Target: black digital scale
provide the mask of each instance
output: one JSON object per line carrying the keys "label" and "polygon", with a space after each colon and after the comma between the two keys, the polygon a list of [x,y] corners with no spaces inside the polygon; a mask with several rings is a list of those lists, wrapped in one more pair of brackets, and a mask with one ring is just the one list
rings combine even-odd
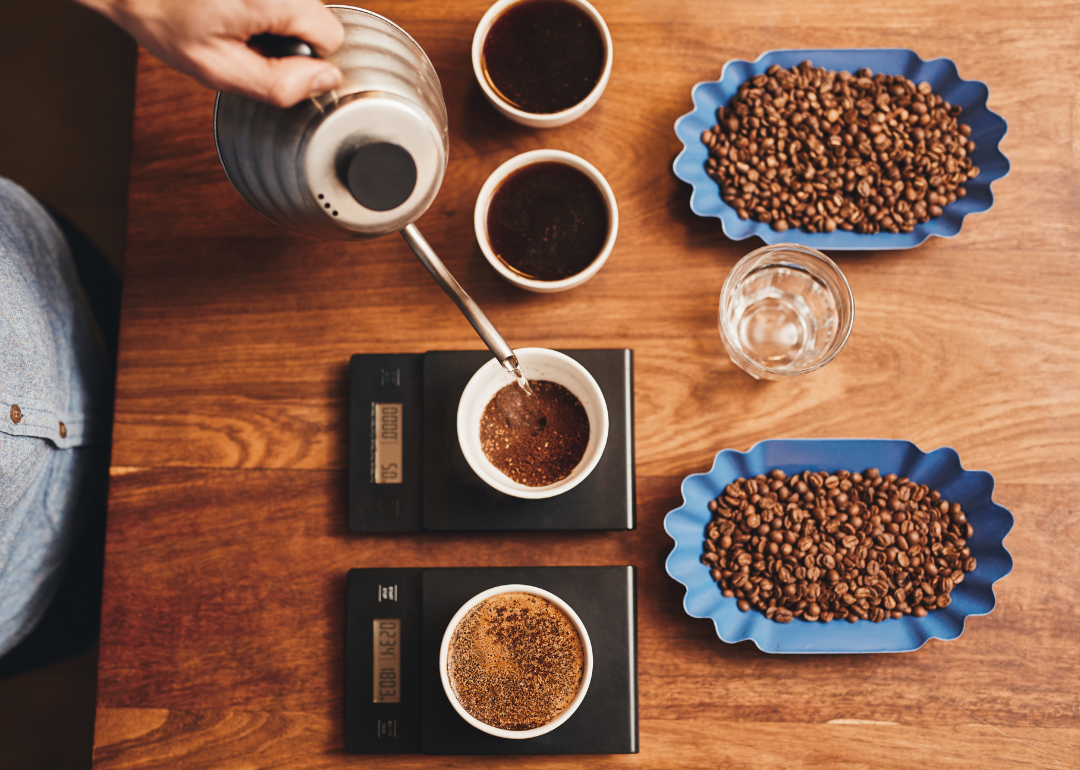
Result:
{"label": "black digital scale", "polygon": [[487,351],[436,351],[423,354],[361,354],[352,356],[350,370],[350,444],[348,521],[351,532],[387,532],[527,530],[627,530],[635,528],[635,499],[632,350],[561,350],[585,367],[603,391],[609,414],[608,441],[600,461],[589,476],[576,487],[552,498],[529,500],[508,496],[489,487],[468,466],[458,442],[456,419],[459,399],[472,375],[492,357]]}
{"label": "black digital scale", "polygon": [[[345,736],[347,752],[361,754],[421,753],[439,755],[530,754],[617,754],[638,752],[638,736],[635,571],[632,566],[588,567],[410,569],[352,569],[347,579]],[[590,636],[594,659],[593,679],[579,708],[565,723],[543,736],[519,740],[494,737],[471,726],[454,711],[442,686],[438,666],[440,643],[451,618],[463,604],[483,590],[504,584],[523,584],[545,589],[567,602],[579,616]]]}

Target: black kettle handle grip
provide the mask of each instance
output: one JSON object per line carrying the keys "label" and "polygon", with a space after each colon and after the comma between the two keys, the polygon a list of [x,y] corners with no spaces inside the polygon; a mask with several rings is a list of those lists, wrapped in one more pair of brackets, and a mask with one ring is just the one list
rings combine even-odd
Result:
{"label": "black kettle handle grip", "polygon": [[248,46],[267,58],[282,58],[290,56],[305,56],[313,58],[320,58],[311,45],[298,37],[276,35],[271,33],[263,33],[251,37],[248,41]]}

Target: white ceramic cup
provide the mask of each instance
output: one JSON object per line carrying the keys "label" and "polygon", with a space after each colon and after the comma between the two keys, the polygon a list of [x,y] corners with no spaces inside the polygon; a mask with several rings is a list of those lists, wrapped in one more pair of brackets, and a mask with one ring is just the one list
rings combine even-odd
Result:
{"label": "white ceramic cup", "polygon": [[489,102],[501,113],[517,123],[535,128],[544,128],[564,125],[582,116],[598,102],[610,78],[613,59],[613,47],[610,32],[602,16],[587,0],[565,0],[582,9],[593,21],[599,30],[605,46],[605,63],[599,80],[591,92],[580,102],[568,109],[553,113],[530,113],[513,106],[498,94],[485,77],[482,64],[483,48],[488,32],[497,18],[511,6],[523,0],[498,0],[483,16],[475,31],[472,44],[472,63],[475,76]]}
{"label": "white ceramic cup", "polygon": [[494,466],[484,453],[480,438],[480,423],[485,407],[502,387],[516,383],[516,379],[492,359],[482,366],[469,381],[460,399],[457,415],[457,430],[460,447],[470,467],[485,483],[503,494],[526,499],[539,499],[552,497],[570,490],[583,481],[599,462],[607,442],[609,427],[608,409],[602,391],[590,373],[575,360],[557,351],[541,348],[515,349],[522,373],[529,381],[544,380],[562,385],[579,399],[589,420],[590,434],[583,457],[568,476],[552,484],[540,487],[532,487],[515,482]]}
{"label": "white ceramic cup", "polygon": [[[478,242],[487,261],[504,279],[518,287],[538,293],[551,293],[565,291],[585,283],[601,269],[608,259],[614,247],[619,223],[617,203],[613,191],[604,176],[593,166],[583,159],[571,153],[557,150],[535,150],[520,154],[502,164],[488,177],[479,194],[474,209],[474,228]],[[512,173],[526,166],[542,162],[556,162],[565,164],[582,172],[595,184],[606,204],[608,217],[608,232],[602,248],[596,258],[582,271],[564,279],[549,281],[539,280],[523,276],[509,268],[495,253],[490,241],[487,228],[488,212],[492,198],[499,185]]]}
{"label": "white ceramic cup", "polygon": [[[448,625],[441,642],[439,655],[440,677],[444,691],[455,711],[470,725],[494,736],[512,739],[524,739],[536,737],[552,731],[569,719],[583,700],[589,687],[593,671],[593,656],[590,637],[583,623],[573,609],[565,602],[554,594],[536,587],[518,584],[510,584],[491,588],[478,594],[464,604],[453,617]],[[460,704],[450,683],[447,664],[450,642],[454,631],[459,623],[471,609],[484,600],[502,594],[511,592],[532,594],[547,600],[558,608],[571,620],[581,639],[585,657],[585,669],[578,692],[568,707],[549,723],[533,729],[517,731],[498,728],[480,721],[467,712]]]}

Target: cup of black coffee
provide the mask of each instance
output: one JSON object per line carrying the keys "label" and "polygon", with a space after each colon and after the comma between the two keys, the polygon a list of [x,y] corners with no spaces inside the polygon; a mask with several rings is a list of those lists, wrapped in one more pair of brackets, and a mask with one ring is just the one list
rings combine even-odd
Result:
{"label": "cup of black coffee", "polygon": [[619,225],[618,209],[613,191],[603,175],[587,161],[571,153],[554,150],[537,150],[521,154],[505,162],[492,173],[479,193],[474,210],[474,227],[477,239],[485,258],[504,279],[518,287],[538,293],[560,292],[579,286],[597,274],[607,261],[614,247]]}
{"label": "cup of black coffee", "polygon": [[501,113],[515,122],[537,128],[561,126],[583,115],[597,103],[609,80],[613,60],[611,35],[601,15],[587,0],[498,0],[483,16],[475,31],[472,46],[472,62],[475,75],[487,99]]}
{"label": "cup of black coffee", "polygon": [[469,724],[489,734],[510,739],[533,738],[553,730],[568,720],[584,699],[592,677],[593,655],[588,631],[572,608],[555,594],[533,586],[514,584],[490,588],[467,601],[450,620],[443,637],[439,655],[440,677],[445,693],[456,712]]}

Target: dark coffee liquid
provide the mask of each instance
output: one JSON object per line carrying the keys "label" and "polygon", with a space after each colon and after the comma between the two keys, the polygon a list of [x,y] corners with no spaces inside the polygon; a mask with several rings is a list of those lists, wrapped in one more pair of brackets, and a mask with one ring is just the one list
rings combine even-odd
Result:
{"label": "dark coffee liquid", "polygon": [[505,730],[530,730],[549,723],[571,704],[581,685],[585,663],[584,644],[571,620],[557,607],[541,597],[525,593],[508,593],[489,598],[468,612],[452,633],[447,656],[447,672],[451,686],[461,706],[480,722]]}
{"label": "dark coffee liquid", "polygon": [[490,203],[487,216],[487,233],[494,253],[511,269],[528,278],[551,281],[567,278],[584,270],[597,258],[606,240],[609,226],[607,206],[600,191],[590,178],[576,168],[557,162],[542,162],[528,165],[512,173],[497,188]]}
{"label": "dark coffee liquid", "polygon": [[489,83],[501,97],[517,108],[529,113],[548,114],[566,110],[584,100],[599,82],[605,63],[605,45],[600,30],[586,12],[565,0],[525,0],[508,8],[492,25],[485,39],[482,52],[482,66]]}

